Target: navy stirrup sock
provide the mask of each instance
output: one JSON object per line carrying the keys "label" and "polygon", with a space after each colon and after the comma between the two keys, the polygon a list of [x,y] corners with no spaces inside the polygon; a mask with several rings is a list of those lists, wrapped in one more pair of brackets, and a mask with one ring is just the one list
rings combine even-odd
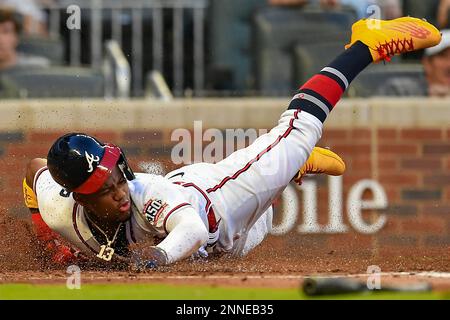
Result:
{"label": "navy stirrup sock", "polygon": [[369,48],[361,42],[358,41],[339,56],[319,73],[311,78],[300,88],[299,93],[295,95],[290,104],[288,109],[301,109],[301,111],[309,113],[315,116],[323,123],[353,79],[373,61]]}

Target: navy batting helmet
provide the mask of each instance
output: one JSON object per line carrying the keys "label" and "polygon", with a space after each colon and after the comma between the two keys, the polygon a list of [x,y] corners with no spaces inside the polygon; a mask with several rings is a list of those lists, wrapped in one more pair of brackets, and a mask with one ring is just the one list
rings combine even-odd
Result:
{"label": "navy batting helmet", "polygon": [[86,194],[94,193],[101,187],[111,174],[116,164],[128,180],[133,180],[135,176],[128,164],[124,154],[120,148],[111,144],[103,144],[94,137],[80,133],[69,133],[57,139],[50,149],[47,158],[47,165],[54,180],[69,191],[77,193]]}

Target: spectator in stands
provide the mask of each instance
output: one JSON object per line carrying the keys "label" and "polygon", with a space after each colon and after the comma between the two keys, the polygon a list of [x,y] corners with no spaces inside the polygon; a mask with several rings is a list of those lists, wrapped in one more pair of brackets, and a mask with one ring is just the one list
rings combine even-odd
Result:
{"label": "spectator in stands", "polygon": [[370,5],[376,4],[376,0],[311,0],[311,2],[319,2],[322,8],[331,9],[337,9],[343,5],[348,6],[352,8],[356,11],[357,18],[360,19],[368,17],[371,13],[368,9]]}
{"label": "spectator in stands", "polygon": [[425,55],[422,61],[423,64],[428,85],[428,95],[433,96],[450,96],[450,30],[442,30],[442,39],[443,39],[439,45],[425,50]]}
{"label": "spectator in stands", "polygon": [[271,5],[280,6],[299,6],[307,4],[310,1],[308,0],[269,0],[269,4]]}
{"label": "spectator in stands", "polygon": [[377,95],[396,96],[421,96],[444,97],[450,96],[450,30],[442,30],[442,40],[440,44],[434,47],[426,49],[422,61],[424,69],[424,73],[421,77],[417,78],[398,77],[389,79],[383,86],[378,89]]}
{"label": "spectator in stands", "polygon": [[400,0],[376,0],[374,1],[376,5],[380,6],[381,10],[381,19],[387,19],[387,20],[399,18],[399,17],[403,16],[402,4]]}
{"label": "spectator in stands", "polygon": [[21,16],[16,12],[8,8],[0,8],[0,71],[10,70],[14,68],[35,66],[38,67],[42,67],[49,66],[50,64],[49,60],[43,57],[33,56],[18,53],[16,49],[19,42],[19,35],[22,29]]}
{"label": "spectator in stands", "polygon": [[440,0],[439,7],[438,5],[437,20],[438,24],[440,28],[444,28],[448,26],[448,18],[450,7],[450,0]]}
{"label": "spectator in stands", "polygon": [[426,18],[429,22],[441,29],[446,29],[450,27],[448,19],[450,15],[450,0],[403,0],[404,15],[409,15],[413,16]]}
{"label": "spectator in stands", "polygon": [[4,70],[12,67],[16,65],[18,61],[17,53],[16,48],[18,44],[18,35],[21,31],[21,27],[20,16],[16,13],[11,10],[7,9],[0,9],[0,70]]}
{"label": "spectator in stands", "polygon": [[19,13],[23,16],[23,21],[22,30],[25,35],[32,35],[47,36],[47,32],[46,23],[47,18],[46,14],[35,0],[0,0],[0,7],[8,7]]}
{"label": "spectator in stands", "polygon": [[373,10],[368,10],[369,6],[374,5],[378,5],[381,10],[381,17],[373,17],[380,19],[393,19],[401,16],[402,14],[401,5],[400,0],[269,0],[270,5],[275,5],[296,6],[308,4],[319,4],[322,8],[327,9],[337,9],[343,5],[351,7],[356,11],[357,17],[359,19],[368,17],[373,14]]}

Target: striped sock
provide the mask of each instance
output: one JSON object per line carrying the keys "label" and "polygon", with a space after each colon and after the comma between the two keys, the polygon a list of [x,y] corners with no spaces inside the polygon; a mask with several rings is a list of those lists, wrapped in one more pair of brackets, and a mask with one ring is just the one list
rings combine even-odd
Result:
{"label": "striped sock", "polygon": [[306,82],[300,89],[298,93],[293,97],[288,109],[299,109],[304,112],[310,113],[316,117],[323,123],[351,82],[357,75],[373,61],[371,54],[367,46],[358,41],[348,49],[340,55],[330,64]]}

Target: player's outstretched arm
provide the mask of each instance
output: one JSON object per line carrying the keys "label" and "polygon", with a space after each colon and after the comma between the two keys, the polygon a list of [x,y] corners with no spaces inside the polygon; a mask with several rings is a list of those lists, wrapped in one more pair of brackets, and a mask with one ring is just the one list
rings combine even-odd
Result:
{"label": "player's outstretched arm", "polygon": [[46,252],[46,253],[50,255],[53,263],[63,265],[76,261],[79,253],[68,246],[63,244],[62,238],[48,227],[42,218],[39,209],[37,197],[33,189],[36,175],[39,171],[47,165],[47,160],[43,158],[34,158],[27,164],[26,171],[26,175],[23,181],[23,192],[25,205],[30,210],[34,231],[40,243]]}
{"label": "player's outstretched arm", "polygon": [[135,247],[133,251],[132,267],[139,270],[152,268],[173,263],[189,257],[194,253],[198,251],[200,247],[206,243],[208,239],[208,232],[203,222],[196,211],[189,207],[178,211],[169,217],[166,223],[166,230],[168,233],[167,237],[157,246]]}

